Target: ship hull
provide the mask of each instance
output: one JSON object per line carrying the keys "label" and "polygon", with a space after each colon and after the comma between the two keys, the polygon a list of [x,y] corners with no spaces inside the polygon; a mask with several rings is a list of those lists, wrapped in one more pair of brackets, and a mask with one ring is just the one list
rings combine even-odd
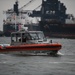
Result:
{"label": "ship hull", "polygon": [[[44,28],[45,25],[43,23],[41,27],[41,23],[40,25],[36,26],[38,25],[24,25],[30,29],[28,30],[37,30],[35,31],[42,30],[44,32],[45,36],[57,38],[68,38],[75,39],[75,25],[71,24],[73,25],[69,24],[64,24],[63,26],[55,25],[48,25],[48,27]],[[10,25],[7,24],[3,26],[4,31],[3,29],[3,31],[5,36],[10,36],[12,31],[13,33],[15,30],[15,25],[8,24]],[[19,30],[19,27],[17,25],[17,30]],[[72,28],[72,26],[73,26],[73,27]],[[14,28],[13,29],[13,27],[14,27]]]}
{"label": "ship hull", "polygon": [[42,23],[42,20],[39,24],[40,28],[40,30],[44,32],[45,36],[57,38],[68,38],[75,39],[75,24],[67,24],[55,23],[51,23],[53,24],[45,22],[43,21]]}
{"label": "ship hull", "polygon": [[5,46],[7,47],[3,46],[0,46],[0,53],[6,53],[19,54],[24,54],[22,55],[26,54],[24,55],[29,54],[38,54],[39,53],[50,54],[54,55],[58,53],[57,52],[61,49],[61,45],[59,44],[27,44],[29,45],[25,45],[11,46]]}

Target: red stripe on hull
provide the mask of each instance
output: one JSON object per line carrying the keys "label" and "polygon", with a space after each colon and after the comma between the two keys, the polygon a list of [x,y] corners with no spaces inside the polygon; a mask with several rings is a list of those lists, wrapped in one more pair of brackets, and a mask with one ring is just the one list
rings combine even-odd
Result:
{"label": "red stripe on hull", "polygon": [[28,44],[30,45],[24,45],[14,46],[10,46],[4,47],[0,46],[0,52],[5,52],[9,51],[7,52],[11,51],[9,52],[14,51],[41,51],[39,50],[43,51],[45,50],[45,51],[49,50],[47,51],[52,50],[57,50],[57,51],[61,49],[61,45],[59,44],[30,44],[32,45]]}

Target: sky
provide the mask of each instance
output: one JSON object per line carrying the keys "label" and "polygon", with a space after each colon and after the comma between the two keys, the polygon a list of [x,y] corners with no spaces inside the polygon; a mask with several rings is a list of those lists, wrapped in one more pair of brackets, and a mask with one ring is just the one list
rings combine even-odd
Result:
{"label": "sky", "polygon": [[[14,4],[16,0],[0,0],[0,30],[3,30],[3,19],[7,18],[6,17],[4,13],[2,12],[5,11],[9,9],[13,8],[13,4]],[[73,14],[75,17],[75,0],[58,0],[62,3],[64,3],[64,5],[65,5],[67,9],[66,13],[69,14]],[[33,2],[24,8],[22,9],[27,10],[33,10],[34,9],[42,3],[42,0],[34,0]],[[31,0],[18,0],[19,2],[19,8],[26,4],[26,3],[30,1]]]}

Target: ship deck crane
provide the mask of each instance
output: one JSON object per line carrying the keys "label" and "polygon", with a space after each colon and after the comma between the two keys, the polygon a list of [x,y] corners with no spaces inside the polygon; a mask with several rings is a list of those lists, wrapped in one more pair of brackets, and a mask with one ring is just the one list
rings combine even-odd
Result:
{"label": "ship deck crane", "polygon": [[35,0],[30,0],[27,4],[23,5],[19,10],[23,9],[25,7],[34,1]]}
{"label": "ship deck crane", "polygon": [[42,6],[42,4],[41,4],[33,10],[32,9],[32,13],[28,16],[35,17],[40,17],[41,15],[41,11],[37,11],[38,8]]}
{"label": "ship deck crane", "polygon": [[[18,9],[18,8],[17,6],[18,11],[22,9],[27,6],[35,0],[31,0],[26,4],[22,6],[22,7]],[[3,13],[7,13],[10,12],[11,14],[14,13],[13,9],[9,9],[9,11],[3,11]],[[16,0],[15,4],[16,3],[18,3],[18,0]],[[11,15],[10,14],[10,16],[11,16]]]}
{"label": "ship deck crane", "polygon": [[40,7],[41,7],[42,4],[41,4],[32,11],[34,11]]}

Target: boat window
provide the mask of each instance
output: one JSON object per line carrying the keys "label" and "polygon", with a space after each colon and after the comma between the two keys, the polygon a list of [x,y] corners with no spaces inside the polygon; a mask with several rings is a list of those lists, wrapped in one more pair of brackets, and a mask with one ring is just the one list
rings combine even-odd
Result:
{"label": "boat window", "polygon": [[39,33],[37,34],[39,38],[39,39],[43,39],[44,38],[44,34],[43,33]]}
{"label": "boat window", "polygon": [[30,35],[32,39],[33,40],[37,40],[38,38],[37,34],[35,33],[30,33]]}
{"label": "boat window", "polygon": [[13,33],[15,34],[12,34],[12,37],[11,42],[20,42],[19,39],[21,38],[21,34],[17,33]]}
{"label": "boat window", "polygon": [[30,40],[31,37],[30,36],[28,33],[22,33],[21,37],[19,38],[19,42],[27,42],[25,41]]}
{"label": "boat window", "polygon": [[29,33],[23,33],[22,36],[24,38],[26,38],[26,40],[30,40],[31,39],[31,35],[30,37]]}
{"label": "boat window", "polygon": [[30,35],[32,38],[32,39],[36,40],[43,39],[44,38],[44,34],[42,33],[30,33]]}

